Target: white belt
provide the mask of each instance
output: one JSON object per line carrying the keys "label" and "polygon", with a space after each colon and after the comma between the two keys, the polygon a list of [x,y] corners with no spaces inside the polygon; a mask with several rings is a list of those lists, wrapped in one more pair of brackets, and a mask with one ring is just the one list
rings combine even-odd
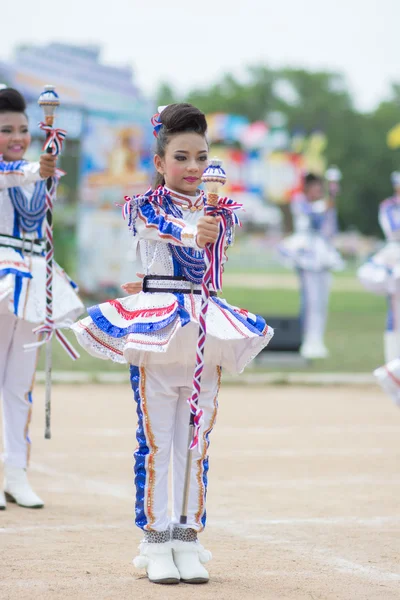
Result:
{"label": "white belt", "polygon": [[44,239],[33,239],[19,238],[3,234],[0,234],[0,247],[8,247],[17,250],[21,250],[23,253],[36,255],[40,255],[44,252],[46,247],[46,243]]}

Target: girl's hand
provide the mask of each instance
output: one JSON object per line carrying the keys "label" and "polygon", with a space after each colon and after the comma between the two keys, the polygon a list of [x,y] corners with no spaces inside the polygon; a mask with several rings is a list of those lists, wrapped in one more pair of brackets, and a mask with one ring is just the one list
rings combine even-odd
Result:
{"label": "girl's hand", "polygon": [[55,175],[56,167],[57,157],[50,154],[42,154],[39,159],[40,167],[39,173],[42,179],[46,179]]}
{"label": "girl's hand", "polygon": [[[132,295],[140,293],[142,291],[143,285],[142,281],[137,281],[139,282],[129,282],[121,285],[121,287],[127,294]],[[142,279],[144,278],[144,274],[138,273],[135,274],[141,279]]]}
{"label": "girl's hand", "polygon": [[208,243],[212,244],[216,242],[219,234],[219,224],[221,220],[221,217],[204,216],[199,219],[197,226],[197,233],[196,240],[197,244],[200,248],[204,248]]}

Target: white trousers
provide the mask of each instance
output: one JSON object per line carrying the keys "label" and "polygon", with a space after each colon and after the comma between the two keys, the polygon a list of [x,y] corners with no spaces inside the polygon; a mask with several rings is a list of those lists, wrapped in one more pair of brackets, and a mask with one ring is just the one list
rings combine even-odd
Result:
{"label": "white trousers", "polygon": [[37,341],[37,336],[32,333],[33,324],[18,318],[11,314],[0,314],[0,379],[3,413],[3,431],[4,463],[15,467],[24,468],[28,467],[30,448],[29,429],[32,407],[32,392],[37,361],[38,351],[25,352],[23,345]]}
{"label": "white trousers", "polygon": [[399,357],[400,353],[400,295],[394,294],[387,297],[387,304],[388,308],[387,313],[386,330],[384,334],[384,346],[385,362],[387,363]]}
{"label": "white trousers", "polygon": [[324,346],[324,337],[328,315],[329,299],[331,283],[331,273],[328,271],[313,271],[299,270],[301,297],[301,310],[303,322],[303,344],[309,344],[319,346]]}
{"label": "white trousers", "polygon": [[[188,443],[190,411],[187,401],[192,391],[193,366],[179,364],[138,367],[130,366],[131,382],[137,404],[138,423],[137,434],[138,446],[134,454],[135,461],[136,511],[136,526],[148,531],[166,531],[171,524],[179,523],[184,489],[184,480]],[[191,467],[189,495],[186,526],[200,532],[205,527],[206,515],[205,503],[207,487],[209,435],[215,423],[217,411],[217,400],[220,383],[220,367],[206,366],[203,373],[199,404],[204,412],[204,421],[201,433],[201,447],[191,451]],[[168,516],[168,473],[172,455],[172,516]]]}

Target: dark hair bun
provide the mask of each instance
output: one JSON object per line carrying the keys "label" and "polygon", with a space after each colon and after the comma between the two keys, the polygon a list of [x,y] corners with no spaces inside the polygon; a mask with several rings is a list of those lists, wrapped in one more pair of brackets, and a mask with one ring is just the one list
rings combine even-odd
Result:
{"label": "dark hair bun", "polygon": [[24,97],[16,90],[12,88],[5,88],[0,90],[0,112],[11,112],[24,113],[26,109],[26,103]]}
{"label": "dark hair bun", "polygon": [[199,109],[188,103],[176,103],[168,106],[163,110],[160,116],[161,121],[166,130],[167,135],[185,131],[192,131],[201,135],[205,135],[207,128],[207,124],[205,116]]}
{"label": "dark hair bun", "polygon": [[320,176],[310,172],[304,176],[304,184],[306,185],[310,185],[316,183],[323,183],[323,178]]}

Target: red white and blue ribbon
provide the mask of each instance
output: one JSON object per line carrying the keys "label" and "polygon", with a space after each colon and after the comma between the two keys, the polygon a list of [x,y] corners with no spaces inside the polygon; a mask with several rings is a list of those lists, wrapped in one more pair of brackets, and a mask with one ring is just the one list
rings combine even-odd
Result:
{"label": "red white and blue ribbon", "polygon": [[[73,361],[81,357],[74,347],[60,330],[60,324],[56,327],[53,321],[48,319],[44,323],[33,330],[33,333],[41,336],[41,341],[34,343],[25,345],[26,349],[36,348],[49,342],[55,333],[56,338]],[[65,323],[65,327],[69,326],[69,323]]]}
{"label": "red white and blue ribbon", "polygon": [[64,129],[57,129],[50,126],[43,122],[39,122],[39,127],[40,129],[46,132],[46,139],[43,146],[43,151],[47,153],[51,153],[54,157],[61,153],[63,142],[67,133]]}
{"label": "red white and blue ribbon", "polygon": [[160,113],[156,113],[151,119],[151,123],[153,127],[153,136],[157,138],[160,130],[163,125],[160,119]]}
{"label": "red white and blue ribbon", "polygon": [[201,296],[201,307],[199,317],[199,333],[196,352],[196,364],[194,373],[192,394],[188,401],[192,415],[193,433],[190,450],[200,446],[200,432],[203,421],[203,411],[199,405],[199,398],[201,390],[201,378],[204,368],[204,351],[207,331],[206,324],[206,318],[208,310],[211,285],[215,291],[222,289],[222,269],[227,233],[232,236],[232,231],[235,224],[240,224],[235,212],[243,206],[227,198],[219,198],[216,206],[206,205],[205,214],[221,217],[219,236],[216,243],[206,245],[204,252],[205,270],[202,283]]}

